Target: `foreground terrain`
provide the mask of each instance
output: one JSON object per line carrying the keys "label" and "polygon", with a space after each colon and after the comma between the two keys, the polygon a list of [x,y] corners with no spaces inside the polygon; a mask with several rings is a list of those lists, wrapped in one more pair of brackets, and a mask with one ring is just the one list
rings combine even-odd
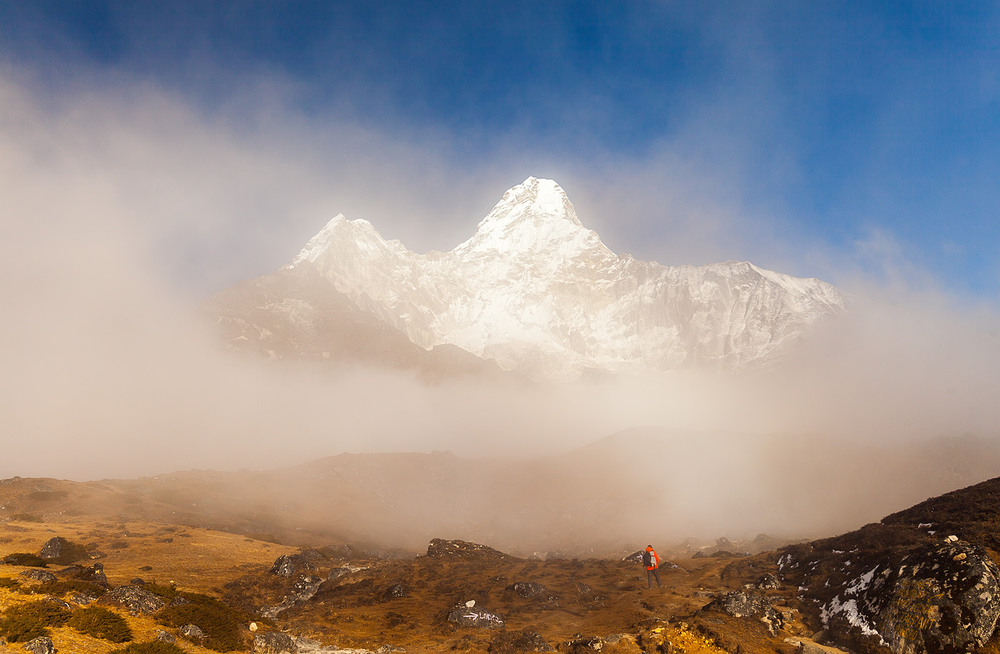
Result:
{"label": "foreground terrain", "polygon": [[[592,558],[557,555],[514,556],[483,544],[433,538],[420,553],[331,542],[295,546],[224,531],[160,521],[61,514],[6,516],[0,527],[0,630],[4,651],[54,651],[69,652],[170,654],[213,651],[278,652],[639,652],[732,653],[808,651],[817,654],[838,647],[862,654],[1000,652],[994,632],[1000,613],[1000,478],[926,501],[842,536],[781,546],[752,555],[728,541],[702,549],[661,549],[663,588],[647,588],[645,571],[632,554]],[[5,484],[38,493],[39,481],[19,480]]]}

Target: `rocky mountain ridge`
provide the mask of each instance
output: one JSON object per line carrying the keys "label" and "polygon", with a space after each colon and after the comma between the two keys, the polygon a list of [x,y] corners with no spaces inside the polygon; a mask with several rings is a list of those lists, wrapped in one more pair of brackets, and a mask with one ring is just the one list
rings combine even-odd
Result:
{"label": "rocky mountain ridge", "polygon": [[[779,356],[818,321],[843,312],[846,299],[836,288],[819,280],[797,278],[761,269],[748,262],[727,262],[704,266],[667,266],[613,253],[580,221],[566,193],[553,181],[531,177],[509,190],[480,224],[473,236],[448,252],[413,253],[397,240],[384,240],[371,223],[338,215],[325,226],[278,275],[321,278],[361,312],[404,333],[408,340],[425,350],[454,345],[480,358],[494,361],[502,369],[550,379],[571,379],[586,371],[619,372],[704,367],[735,371],[766,364]],[[272,319],[309,321],[310,308],[284,303],[267,311]],[[242,316],[244,339],[269,328],[258,302],[256,316]]]}

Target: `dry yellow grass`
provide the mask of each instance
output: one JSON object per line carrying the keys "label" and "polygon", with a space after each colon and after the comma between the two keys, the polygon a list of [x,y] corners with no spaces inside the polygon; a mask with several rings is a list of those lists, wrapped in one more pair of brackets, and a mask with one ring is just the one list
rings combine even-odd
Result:
{"label": "dry yellow grass", "polygon": [[[10,521],[0,526],[0,557],[16,552],[38,553],[45,542],[56,536],[93,548],[100,558],[81,562],[84,566],[100,560],[111,585],[124,585],[137,577],[163,584],[173,584],[182,590],[218,595],[226,582],[253,569],[268,568],[279,555],[295,552],[293,548],[255,540],[238,535],[204,529],[135,521],[117,523],[83,518],[70,518],[57,523]],[[68,627],[52,629],[52,640],[58,652],[70,654],[104,654],[124,646],[84,635]],[[134,616],[119,610],[131,627],[135,642],[151,641],[163,627],[148,616]],[[0,587],[0,611],[16,604],[38,598]],[[0,576],[26,583],[20,573],[28,568],[0,565]],[[177,645],[191,654],[208,654],[213,651],[179,639]],[[0,652],[23,652],[22,644],[0,645]],[[63,566],[49,566],[54,571]]]}
{"label": "dry yellow grass", "polygon": [[271,565],[279,555],[295,552],[295,548],[260,541],[233,534],[198,528],[134,521],[118,523],[80,518],[54,523],[41,523],[10,521],[0,527],[0,557],[16,552],[38,553],[46,541],[57,536],[93,548],[103,556],[83,565],[98,561],[102,563],[109,581],[113,585],[125,584],[137,577],[160,583],[173,583],[182,590],[217,594],[224,583],[252,568]]}

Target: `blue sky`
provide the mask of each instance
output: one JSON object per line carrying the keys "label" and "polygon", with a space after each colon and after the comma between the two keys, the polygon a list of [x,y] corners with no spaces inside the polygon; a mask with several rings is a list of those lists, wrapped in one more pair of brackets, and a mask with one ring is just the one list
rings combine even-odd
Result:
{"label": "blue sky", "polygon": [[[850,286],[857,278],[940,287],[963,300],[997,304],[1000,294],[1000,8],[995,3],[867,2],[490,2],[85,2],[0,0],[0,77],[31,105],[41,130],[75,120],[84,104],[141,133],[144,116],[168,107],[148,128],[164,149],[184,139],[163,126],[173,121],[203,143],[222,133],[222,148],[259,162],[260,198],[238,207],[218,198],[190,210],[240,214],[212,230],[185,223],[157,236],[157,256],[211,288],[279,266],[322,224],[321,216],[304,209],[303,194],[324,211],[367,218],[414,249],[448,249],[467,236],[503,190],[530,175],[553,177],[568,190],[586,224],[598,230],[611,248],[669,264],[746,258],[766,267]],[[315,174],[315,181],[280,184],[268,165]],[[111,171],[130,168],[118,153],[102,161]],[[241,188],[226,181],[218,190]]]}

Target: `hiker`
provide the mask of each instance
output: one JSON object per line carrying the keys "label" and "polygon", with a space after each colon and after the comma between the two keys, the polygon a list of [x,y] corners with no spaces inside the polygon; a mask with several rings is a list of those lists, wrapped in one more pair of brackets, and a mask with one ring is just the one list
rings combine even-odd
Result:
{"label": "hiker", "polygon": [[655,577],[658,589],[661,587],[661,583],[658,570],[659,566],[659,558],[652,545],[648,545],[643,554],[643,562],[647,571],[647,587],[652,588],[652,579]]}

